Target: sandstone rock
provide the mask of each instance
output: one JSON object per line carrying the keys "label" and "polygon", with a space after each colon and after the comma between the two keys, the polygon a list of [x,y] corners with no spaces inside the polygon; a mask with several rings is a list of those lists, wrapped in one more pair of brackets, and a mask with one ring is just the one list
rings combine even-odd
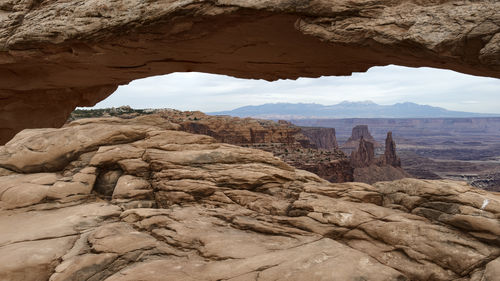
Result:
{"label": "sandstone rock", "polygon": [[485,271],[483,276],[483,280],[488,281],[493,280],[491,281],[498,280],[499,280],[500,276],[500,258],[498,258],[490,262],[486,265]]}
{"label": "sandstone rock", "polygon": [[377,148],[381,146],[373,137],[370,133],[367,125],[358,125],[354,127],[353,127],[351,136],[342,146],[342,148],[357,149],[360,145],[360,140],[363,138],[365,142],[369,142],[372,143],[374,148]]}
{"label": "sandstone rock", "polygon": [[66,207],[64,206],[52,205],[53,210],[35,210],[23,212],[8,212],[4,211],[0,212],[0,224],[2,231],[0,238],[0,246],[26,241],[32,241],[60,237],[77,235],[80,231],[88,229],[97,225],[107,219],[111,218],[120,214],[119,208],[112,205],[94,202],[92,203]]}
{"label": "sandstone rock", "polygon": [[93,185],[91,185],[79,182],[58,182],[49,188],[47,193],[46,196],[50,198],[63,198],[71,195],[78,194],[88,194],[92,191]]}
{"label": "sandstone rock", "polygon": [[354,169],[353,175],[354,181],[369,183],[371,184],[380,181],[389,181],[412,177],[401,168],[401,162],[396,153],[396,145],[392,138],[392,133],[388,132],[387,134],[385,150],[384,154],[377,158],[375,156],[374,147],[373,143],[364,140],[364,136],[361,136],[358,149],[351,153],[351,165]]}
{"label": "sandstone rock", "polygon": [[153,195],[149,182],[143,179],[128,175],[124,175],[119,178],[113,190],[112,197],[114,199],[132,198],[145,199],[152,199]]}
{"label": "sandstone rock", "polygon": [[[159,261],[152,260],[127,269],[107,279],[107,281],[122,280],[137,280],[141,278],[148,280],[163,280],[167,279],[186,280],[251,280],[258,278],[265,280],[302,280],[310,278],[317,280],[358,280],[362,279],[377,280],[407,280],[397,271],[385,268],[373,259],[364,256],[360,253],[329,239],[323,239],[312,243],[297,247],[255,256],[244,260],[229,260],[216,263],[212,262],[196,261],[190,262],[184,258]],[[342,256],[337,254],[342,251]]]}
{"label": "sandstone rock", "polygon": [[395,167],[401,167],[401,161],[397,155],[396,154],[396,145],[393,139],[392,138],[392,132],[387,132],[387,137],[385,141],[385,146],[384,157],[382,161],[383,165],[389,165]]}
{"label": "sandstone rock", "polygon": [[181,71],[197,71],[271,80],[280,78],[317,77],[324,75],[347,75],[355,71],[365,71],[371,66],[392,64],[439,67],[477,75],[499,77],[499,30],[498,1],[396,1],[380,0],[368,3],[362,2],[315,1],[310,3],[299,3],[287,0],[261,1],[222,0],[211,2],[181,1],[144,3],[140,1],[102,3],[96,0],[82,4],[73,0],[68,2],[9,1],[2,3],[0,14],[0,72],[3,79],[0,83],[2,106],[1,111],[1,143],[5,142],[23,128],[61,126],[75,107],[93,105],[113,92],[117,87],[138,78]]}
{"label": "sandstone rock", "polygon": [[19,134],[10,142],[4,146],[0,147],[0,167],[11,169],[20,172],[28,173],[60,170],[77,158],[81,154],[94,150],[100,146],[133,141],[144,138],[145,134],[152,127],[144,126],[125,126],[103,125],[92,124],[75,127],[70,127],[59,129],[49,129],[27,130]]}
{"label": "sandstone rock", "polygon": [[[267,152],[220,143],[209,137],[151,127],[139,138],[133,133],[119,143],[96,146],[94,141],[83,142],[78,151],[89,151],[53,173],[11,174],[0,177],[0,199],[8,192],[22,204],[0,209],[0,280],[86,280],[90,281],[117,280],[341,280],[458,280],[463,281],[494,280],[500,251],[500,197],[496,193],[479,190],[460,182],[407,179],[390,182],[379,182],[373,185],[362,183],[330,183],[309,172],[294,169]],[[96,196],[96,175],[120,168],[124,166],[137,168],[123,169],[112,190],[114,197]],[[46,143],[58,142],[64,137],[71,148],[82,143],[77,135],[51,134]],[[30,192],[34,186],[46,188],[53,193],[40,201],[32,199]],[[113,125],[116,135],[126,137],[126,133],[140,124],[126,125]],[[92,192],[74,192],[74,186],[93,186]],[[45,130],[35,130],[28,134],[46,136]],[[107,126],[101,119],[94,126]],[[69,126],[75,128],[93,125],[88,124]],[[5,158],[18,157],[15,151]]]}
{"label": "sandstone rock", "polygon": [[[499,244],[500,223],[498,211],[496,210],[499,196],[495,193],[490,193],[477,189],[471,189],[466,184],[449,181],[421,181],[413,179],[403,179],[405,180],[390,182],[380,182],[375,185],[384,196],[384,206],[398,205],[405,210],[433,220],[448,224],[468,232],[473,236],[481,240],[487,240]],[[436,183],[440,183],[438,187],[434,186]]]}
{"label": "sandstone rock", "polygon": [[88,242],[92,245],[92,251],[99,253],[115,253],[119,255],[122,255],[128,252],[143,249],[156,247],[159,243],[156,239],[147,234],[135,231],[131,226],[125,223],[114,223],[105,225],[98,228],[91,233],[88,238]]}
{"label": "sandstone rock", "polygon": [[373,143],[369,141],[365,141],[364,137],[362,135],[359,141],[359,145],[357,149],[351,153],[351,166],[355,168],[360,168],[367,167],[373,164],[375,160],[374,145]]}
{"label": "sandstone rock", "polygon": [[338,146],[335,134],[335,128],[327,128],[305,127],[301,127],[301,130],[304,135],[311,140],[312,143],[315,144],[318,149],[333,150],[339,147]]}
{"label": "sandstone rock", "polygon": [[105,271],[106,267],[110,265],[113,261],[117,259],[118,255],[110,253],[103,254],[85,254],[63,262],[55,269],[55,273],[51,275],[49,281],[79,280],[89,280],[94,277],[100,272]]}
{"label": "sandstone rock", "polygon": [[199,112],[188,112],[166,111],[161,114],[170,120],[181,125],[181,130],[192,133],[211,136],[220,142],[239,145],[244,144],[271,143],[277,143],[294,144],[299,146],[308,147],[312,145],[310,139],[303,135],[302,129],[289,123],[277,123],[272,121],[255,119],[224,116],[209,116]]}
{"label": "sandstone rock", "polygon": [[57,175],[50,173],[37,173],[35,174],[30,174],[26,175],[18,174],[11,174],[7,176],[0,177],[0,209],[5,208],[15,208],[32,205],[40,202],[44,200],[48,194],[52,184],[56,183],[58,178]]}
{"label": "sandstone rock", "polygon": [[64,237],[37,241],[26,241],[0,247],[0,279],[4,280],[19,281],[30,281],[47,280],[50,276],[59,258],[65,254],[71,247],[77,236]]}

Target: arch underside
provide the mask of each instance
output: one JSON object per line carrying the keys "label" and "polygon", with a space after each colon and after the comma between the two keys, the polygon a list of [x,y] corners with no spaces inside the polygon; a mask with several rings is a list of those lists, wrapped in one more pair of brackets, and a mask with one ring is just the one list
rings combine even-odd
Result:
{"label": "arch underside", "polygon": [[11,5],[0,5],[0,132],[0,144],[5,143],[16,133],[25,128],[61,126],[75,106],[91,106],[110,95],[119,86],[139,78],[175,72],[194,71],[222,74],[245,78],[273,80],[285,78],[316,77],[327,75],[349,75],[353,72],[365,71],[372,66],[395,64],[414,67],[425,66],[449,69],[469,74],[500,78],[500,13],[500,2],[496,1],[320,1],[151,1],[111,1],[105,5],[97,1],[22,1],[10,0]]}

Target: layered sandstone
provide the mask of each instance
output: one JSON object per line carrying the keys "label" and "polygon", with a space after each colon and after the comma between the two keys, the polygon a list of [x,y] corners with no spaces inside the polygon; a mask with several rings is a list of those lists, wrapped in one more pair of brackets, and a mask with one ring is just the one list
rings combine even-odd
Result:
{"label": "layered sandstone", "polygon": [[273,80],[281,78],[314,77],[325,75],[348,75],[355,71],[365,71],[371,66],[391,64],[445,68],[476,75],[500,77],[500,5],[499,1],[427,0],[412,1],[394,0],[356,1],[299,1],[285,0],[263,1],[224,0],[208,1],[146,1],[67,1],[7,0],[0,3],[0,109],[0,143],[4,143],[23,128],[32,127],[61,126],[75,106],[90,106],[110,95],[117,87],[138,78],[175,72],[194,71],[224,74],[245,78],[258,78]]}
{"label": "layered sandstone", "polygon": [[[130,120],[114,118],[84,120],[60,129],[25,130],[0,150],[0,279],[13,281],[58,280],[276,280],[430,280],[497,280],[500,251],[500,198],[498,194],[480,190],[459,182],[408,179],[371,185],[360,183],[332,184],[308,172],[295,169],[266,152],[216,142],[212,137],[173,130],[177,127],[160,119],[150,118]],[[81,135],[83,129],[94,134]]]}

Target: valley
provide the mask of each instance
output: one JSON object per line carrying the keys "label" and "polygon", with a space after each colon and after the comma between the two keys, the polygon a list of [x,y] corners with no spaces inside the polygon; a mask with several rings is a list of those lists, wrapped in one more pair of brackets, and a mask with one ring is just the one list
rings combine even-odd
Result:
{"label": "valley", "polygon": [[[351,134],[352,127],[361,124],[368,125],[370,131],[376,141],[382,141],[387,131],[392,131],[397,147],[397,152],[401,159],[401,164],[405,171],[417,178],[426,179],[444,179],[463,180],[476,187],[494,191],[500,191],[500,118],[489,117],[491,118],[412,118],[400,119],[376,118],[342,119],[308,119],[292,120],[293,123],[299,126],[335,127],[337,140],[341,146],[347,141]],[[375,152],[380,153],[380,149]]]}

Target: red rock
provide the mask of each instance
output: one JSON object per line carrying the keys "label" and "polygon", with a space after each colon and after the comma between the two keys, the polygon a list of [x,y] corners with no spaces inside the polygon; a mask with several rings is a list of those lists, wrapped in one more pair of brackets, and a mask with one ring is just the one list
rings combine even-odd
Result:
{"label": "red rock", "polygon": [[367,167],[374,163],[375,160],[374,145],[373,143],[369,141],[365,141],[364,137],[362,135],[359,140],[359,145],[357,149],[351,153],[351,164],[354,168],[358,168]]}
{"label": "red rock", "polygon": [[377,148],[382,146],[377,142],[375,140],[368,130],[368,126],[366,125],[358,125],[354,127],[353,127],[351,136],[342,146],[342,148],[354,149],[358,148],[360,139],[364,138],[365,141],[370,142],[373,144],[374,148]]}
{"label": "red rock", "polygon": [[500,34],[498,30],[500,3],[496,1],[428,0],[411,1],[393,0],[357,1],[242,1],[236,0],[214,1],[105,1],[99,0],[83,3],[76,0],[61,1],[9,0],[0,4],[0,137],[0,144],[4,143],[23,128],[61,126],[75,106],[91,106],[114,92],[117,87],[135,79],[175,72],[194,71],[223,74],[244,78],[274,80],[282,78],[315,77],[330,75],[349,75],[353,72],[365,71],[371,67],[390,64],[446,68],[471,74],[500,78]]}
{"label": "red rock", "polygon": [[384,165],[389,165],[395,167],[401,167],[401,162],[400,158],[396,155],[396,146],[395,142],[392,138],[392,132],[387,132],[387,137],[385,141],[385,150],[383,160]]}

